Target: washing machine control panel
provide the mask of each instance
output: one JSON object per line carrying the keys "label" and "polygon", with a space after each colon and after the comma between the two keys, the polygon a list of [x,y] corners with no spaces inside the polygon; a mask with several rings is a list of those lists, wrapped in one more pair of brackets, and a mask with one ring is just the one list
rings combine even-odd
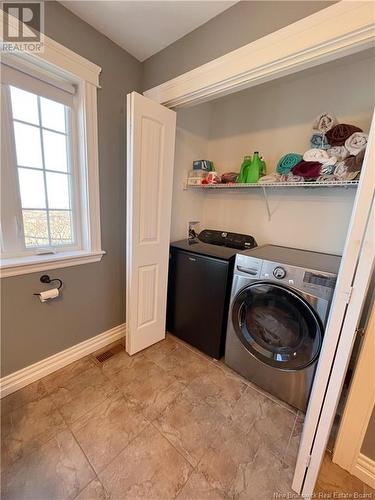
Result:
{"label": "washing machine control panel", "polygon": [[244,254],[237,254],[235,262],[234,275],[238,275],[240,279],[273,281],[288,287],[289,286],[307,294],[327,300],[332,298],[336,276],[330,273],[313,271],[299,267],[278,262],[264,260]]}
{"label": "washing machine control panel", "polygon": [[273,276],[278,279],[282,279],[286,277],[286,271],[283,267],[279,266],[278,266],[274,268],[273,272]]}
{"label": "washing machine control panel", "polygon": [[[261,268],[260,279],[269,280],[280,283],[286,286],[290,286],[296,289],[324,298],[331,298],[334,287],[328,287],[327,283],[333,282],[334,278],[328,273],[319,272],[314,274],[312,279],[312,273],[302,268],[264,260]],[[323,277],[325,281],[323,283]]]}

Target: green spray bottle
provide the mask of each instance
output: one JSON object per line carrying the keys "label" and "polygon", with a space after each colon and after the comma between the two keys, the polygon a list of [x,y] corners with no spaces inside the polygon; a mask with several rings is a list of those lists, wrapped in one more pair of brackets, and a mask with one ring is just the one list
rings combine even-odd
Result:
{"label": "green spray bottle", "polygon": [[254,153],[251,164],[248,169],[247,172],[246,179],[245,183],[257,183],[260,177],[262,171],[264,167],[263,163],[259,156],[259,152],[254,152]]}
{"label": "green spray bottle", "polygon": [[246,183],[247,173],[248,170],[251,165],[252,160],[251,157],[246,155],[247,156],[244,156],[243,162],[241,166],[240,173],[236,181],[238,183]]}

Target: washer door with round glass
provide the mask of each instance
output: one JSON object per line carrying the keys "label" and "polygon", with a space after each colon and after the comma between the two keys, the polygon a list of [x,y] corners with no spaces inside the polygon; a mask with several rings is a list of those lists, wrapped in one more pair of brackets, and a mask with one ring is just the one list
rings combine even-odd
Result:
{"label": "washer door with round glass", "polygon": [[234,300],[232,310],[232,319],[235,331],[239,339],[248,351],[259,360],[268,365],[285,370],[296,370],[304,368],[316,359],[320,350],[322,339],[322,327],[319,319],[309,304],[299,295],[291,289],[276,284],[264,282],[257,282],[240,291]]}

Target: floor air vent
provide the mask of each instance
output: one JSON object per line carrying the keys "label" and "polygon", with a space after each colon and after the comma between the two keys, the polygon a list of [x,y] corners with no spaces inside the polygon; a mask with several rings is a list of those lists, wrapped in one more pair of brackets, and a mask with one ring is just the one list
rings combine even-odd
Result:
{"label": "floor air vent", "polygon": [[117,344],[106,351],[99,354],[95,356],[96,362],[97,360],[100,364],[106,361],[115,355],[119,353],[124,350],[124,346],[120,344]]}

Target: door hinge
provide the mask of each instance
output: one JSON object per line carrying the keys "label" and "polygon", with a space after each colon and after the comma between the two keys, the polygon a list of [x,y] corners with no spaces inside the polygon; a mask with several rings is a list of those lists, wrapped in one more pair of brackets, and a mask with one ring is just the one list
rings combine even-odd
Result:
{"label": "door hinge", "polygon": [[361,327],[358,327],[355,331],[356,335],[363,337],[365,334],[365,328]]}
{"label": "door hinge", "polygon": [[345,301],[346,299],[346,304],[349,304],[350,302],[353,290],[353,288],[351,285],[348,290],[348,291],[345,292],[346,297]]}
{"label": "door hinge", "polygon": [[310,466],[312,455],[308,455],[307,459],[306,460],[306,468],[308,468]]}

